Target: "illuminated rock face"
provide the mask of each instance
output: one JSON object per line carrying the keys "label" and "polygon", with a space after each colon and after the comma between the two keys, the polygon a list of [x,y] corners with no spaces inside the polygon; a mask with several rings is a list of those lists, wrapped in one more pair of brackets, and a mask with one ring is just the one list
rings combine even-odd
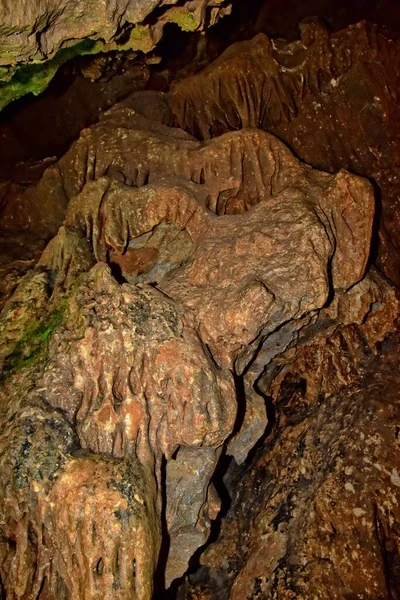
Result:
{"label": "illuminated rock face", "polygon": [[116,50],[149,52],[153,50],[161,38],[166,24],[174,23],[183,31],[200,31],[205,30],[231,11],[231,2],[223,0],[193,0],[177,4],[176,0],[107,0],[100,3],[96,0],[24,0],[17,3],[1,0],[0,5],[0,84],[2,92],[0,99],[0,110],[14,100],[27,93],[39,94],[46,88],[60,65],[76,55],[99,54]]}
{"label": "illuminated rock face", "polygon": [[247,127],[262,128],[276,135],[291,147],[302,160],[319,169],[335,172],[342,168],[373,179],[379,186],[382,199],[382,215],[379,258],[381,267],[396,284],[400,283],[398,253],[399,210],[398,203],[400,184],[398,173],[400,145],[399,72],[399,42],[386,37],[377,27],[361,22],[346,29],[332,34],[319,24],[311,21],[300,24],[301,40],[288,43],[282,40],[271,40],[263,34],[230,47],[212,64],[199,74],[177,84],[168,98],[177,124],[201,139],[208,139],[224,132]]}
{"label": "illuminated rock face", "polygon": [[[269,438],[253,459],[252,464],[232,472],[224,481],[232,495],[232,506],[223,521],[217,541],[206,549],[197,572],[180,587],[178,600],[211,599],[236,600],[243,598],[298,598],[329,597],[337,599],[361,596],[374,598],[395,597],[399,594],[398,561],[399,529],[398,431],[395,424],[399,418],[399,380],[397,362],[399,342],[397,333],[384,347],[379,358],[365,351],[362,343],[358,343],[356,352],[359,381],[340,392],[311,401],[304,393],[305,387],[301,377],[287,376],[285,388],[274,402],[276,422]],[[342,354],[353,351],[354,329],[346,339],[341,339]]]}
{"label": "illuminated rock face", "polygon": [[[181,129],[170,127],[171,115],[164,95],[139,93],[104,114],[97,125],[85,130],[61,160],[47,170],[37,185],[5,194],[2,227],[53,237],[34,266],[23,278],[1,312],[2,349],[0,468],[1,582],[10,599],[152,599],[154,572],[167,586],[186,573],[191,556],[209,539],[211,524],[221,510],[215,475],[227,455],[242,465],[269,425],[265,398],[277,404],[287,400],[295,416],[355,382],[380,342],[393,331],[400,307],[394,289],[369,263],[375,211],[374,191],[369,182],[344,170],[331,175],[302,164],[279,139],[245,121],[246,128],[201,142]],[[267,558],[262,570],[279,563],[290,540],[281,539],[276,515],[271,519],[277,526],[262,549]],[[247,554],[232,598],[244,598],[255,581]],[[169,97],[177,116],[178,96]],[[340,406],[345,419],[347,403]]]}

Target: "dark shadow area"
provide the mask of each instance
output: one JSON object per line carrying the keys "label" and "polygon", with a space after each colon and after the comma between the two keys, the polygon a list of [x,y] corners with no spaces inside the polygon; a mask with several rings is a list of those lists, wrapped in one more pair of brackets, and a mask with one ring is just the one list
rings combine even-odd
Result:
{"label": "dark shadow area", "polygon": [[400,596],[400,553],[396,542],[400,533],[400,526],[395,522],[390,524],[389,519],[385,519],[380,513],[378,505],[374,502],[374,531],[380,550],[383,564],[388,595],[389,600],[397,600]]}
{"label": "dark shadow area", "polygon": [[202,34],[199,32],[189,33],[181,30],[177,24],[173,23],[167,23],[164,28],[162,38],[157,46],[157,53],[161,59],[160,65],[157,66],[156,70],[168,68],[172,71],[176,71],[186,66],[191,60],[195,59],[199,41]]}
{"label": "dark shadow area", "polygon": [[389,34],[397,37],[400,33],[400,3],[393,0],[356,0],[352,2],[345,0],[284,0],[271,0],[264,3],[257,17],[255,25],[256,32],[264,32],[271,37],[292,40],[299,39],[299,22],[308,17],[318,17],[331,31],[337,31],[345,28],[364,19],[387,29]]}
{"label": "dark shadow area", "polygon": [[367,266],[367,270],[375,263],[378,258],[380,240],[379,239],[379,232],[382,222],[382,194],[381,189],[375,181],[370,179],[370,182],[374,189],[375,201],[375,212],[372,232],[371,245],[371,251],[369,261]]}
{"label": "dark shadow area", "polygon": [[[81,130],[97,121],[102,111],[106,110],[132,92],[142,90],[146,87],[149,75],[149,71],[142,58],[133,59],[117,53],[95,57],[79,57],[63,65],[56,74],[47,89],[38,97],[29,94],[9,104],[0,114],[0,179],[7,179],[27,183],[38,180],[47,164],[41,170],[39,165],[33,170],[32,163],[39,162],[48,157],[60,158],[79,135]],[[90,79],[99,77],[94,82]]]}
{"label": "dark shadow area", "polygon": [[165,590],[165,572],[170,544],[170,538],[167,527],[166,518],[166,506],[167,502],[166,493],[166,459],[164,456],[161,469],[162,488],[161,486],[162,500],[161,529],[162,537],[160,552],[157,567],[154,576],[154,598],[164,598]]}
{"label": "dark shadow area", "polygon": [[112,274],[115,280],[121,285],[126,282],[126,280],[123,275],[122,270],[120,265],[113,262],[108,262]]}
{"label": "dark shadow area", "polygon": [[235,388],[236,392],[237,404],[237,413],[235,422],[232,433],[227,440],[227,443],[239,432],[242,426],[244,420],[246,409],[246,396],[245,391],[244,380],[243,376],[234,375]]}

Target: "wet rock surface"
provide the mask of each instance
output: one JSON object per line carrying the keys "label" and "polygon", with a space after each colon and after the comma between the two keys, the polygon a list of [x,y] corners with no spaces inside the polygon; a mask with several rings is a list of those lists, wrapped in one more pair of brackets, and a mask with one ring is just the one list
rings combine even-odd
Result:
{"label": "wet rock surface", "polygon": [[[230,49],[209,69],[167,94],[151,91],[136,92],[103,114],[35,184],[2,183],[0,230],[6,243],[0,267],[2,275],[0,414],[2,425],[0,440],[0,580],[6,598],[42,600],[108,598],[149,600],[168,591],[169,597],[221,599],[398,597],[398,417],[396,405],[399,298],[395,287],[374,265],[374,237],[379,221],[375,189],[369,181],[344,169],[347,154],[334,154],[335,140],[324,138],[333,150],[324,156],[319,136],[311,147],[326,172],[302,163],[281,140],[263,129],[295,131],[291,118],[285,118],[285,87],[307,75],[302,94],[327,98],[320,77],[340,48],[340,66],[347,55],[347,35],[363,41],[368,29],[361,23],[327,42],[324,30],[310,25],[295,46],[278,46],[263,36]],[[390,147],[387,169],[394,169],[396,139]],[[384,199],[383,241],[387,217],[394,205]],[[380,38],[375,47],[390,54],[394,47]],[[380,264],[390,274],[381,244]],[[309,130],[296,124],[299,137]],[[362,154],[370,140],[365,133]]]}
{"label": "wet rock surface", "polygon": [[279,40],[271,40],[261,33],[252,40],[233,45],[215,62],[201,73],[176,85],[169,98],[176,124],[202,139],[208,139],[227,131],[248,127],[259,127],[273,133],[288,144],[302,160],[315,167],[332,172],[345,168],[373,180],[378,184],[382,207],[382,218],[380,232],[380,263],[386,274],[398,285],[399,281],[397,234],[399,229],[397,200],[399,193],[398,166],[399,144],[399,66],[399,43],[381,33],[379,29],[364,22],[359,23],[339,32],[331,33],[317,21],[306,21],[300,25],[301,39],[290,43]]}
{"label": "wet rock surface", "polygon": [[124,2],[113,0],[99,3],[95,0],[69,0],[53,1],[25,0],[21,2],[1,1],[0,6],[0,89],[2,93],[0,104],[1,108],[30,91],[36,95],[45,89],[61,64],[75,55],[96,54],[120,50],[136,50],[149,53],[161,39],[165,25],[174,23],[183,31],[205,30],[231,11],[231,4],[222,0],[197,0],[178,3],[174,0],[128,0]]}
{"label": "wet rock surface", "polygon": [[[201,566],[180,589],[178,598],[214,599],[269,598],[396,598],[399,592],[399,489],[398,464],[399,380],[397,362],[399,339],[397,334],[384,343],[379,357],[367,352],[362,359],[359,381],[339,392],[310,403],[306,399],[300,377],[292,379],[286,390],[274,403],[275,423],[269,439],[258,451],[251,465],[229,470],[224,483],[232,496],[232,505],[224,519],[217,541],[209,547],[201,558]],[[241,527],[244,521],[249,528]]]}

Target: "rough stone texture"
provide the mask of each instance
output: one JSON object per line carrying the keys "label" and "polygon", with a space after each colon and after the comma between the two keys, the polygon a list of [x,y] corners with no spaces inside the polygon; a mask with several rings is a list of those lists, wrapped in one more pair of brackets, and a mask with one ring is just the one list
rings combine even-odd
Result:
{"label": "rough stone texture", "polygon": [[215,62],[201,73],[176,85],[169,98],[176,124],[201,139],[208,139],[227,131],[248,127],[259,127],[273,133],[288,144],[307,164],[332,172],[344,168],[374,179],[379,186],[382,199],[382,218],[380,232],[380,264],[386,274],[396,283],[400,282],[398,258],[398,233],[400,229],[398,199],[400,191],[399,176],[400,121],[399,102],[399,42],[388,39],[375,27],[363,22],[331,35],[321,24],[310,21],[300,24],[301,40],[289,43],[260,34],[252,40],[233,45]]}
{"label": "rough stone texture", "polygon": [[[169,124],[170,116],[163,95],[145,92],[134,94],[120,105],[106,112],[97,125],[83,131],[80,138],[57,164],[50,166],[37,186],[32,186],[22,192],[14,186],[5,190],[3,201],[2,227],[19,231],[22,226],[42,236],[54,235],[63,219],[69,200],[80,192],[86,183],[107,175],[137,189],[164,178],[179,180],[197,185],[209,209],[219,215],[245,211],[265,196],[269,196],[283,190],[302,175],[313,179],[310,169],[295,159],[287,148],[273,137],[258,130],[241,135],[233,134],[202,144],[183,131],[166,126],[158,121]],[[330,177],[321,174],[320,178],[329,187]],[[346,185],[344,175],[342,187]]]}
{"label": "rough stone texture", "polygon": [[[358,366],[363,377],[340,392],[312,402],[306,399],[300,375],[288,384],[285,391],[274,402],[276,422],[268,441],[258,452],[251,465],[232,471],[224,482],[232,496],[232,506],[224,520],[217,542],[208,548],[201,559],[201,568],[180,589],[178,599],[215,600],[322,598],[342,599],[363,598],[397,598],[399,594],[399,551],[400,547],[399,512],[399,408],[398,404],[399,386],[398,363],[399,339],[397,335],[384,344],[382,354],[378,357],[367,351],[359,355]],[[351,336],[341,348],[352,351]]]}
{"label": "rough stone texture", "polygon": [[218,12],[223,9],[224,0],[203,0],[187,3],[182,6],[174,6],[176,1],[146,0],[130,0],[123,2],[116,0],[108,0],[104,2],[63,0],[57,3],[52,0],[41,2],[37,0],[26,0],[16,3],[5,0],[0,3],[1,39],[2,51],[0,65],[8,66],[32,61],[39,62],[51,58],[60,48],[73,45],[85,38],[97,40],[101,39],[106,43],[117,41],[128,30],[132,29],[132,25],[142,24],[156,9],[159,9],[157,22],[151,26],[143,26],[144,31],[138,29],[131,39],[139,42],[141,38],[148,37],[150,50],[161,37],[163,24],[174,21],[184,29],[191,30],[198,29],[205,25],[206,7],[214,7],[214,22]]}
{"label": "rough stone texture", "polygon": [[231,10],[231,4],[223,0],[196,0],[180,2],[176,0],[107,0],[100,2],[93,0],[24,0],[17,2],[10,0],[0,0],[0,86],[2,93],[0,104],[1,109],[14,99],[29,92],[37,94],[44,90],[62,63],[77,54],[94,54],[115,50],[138,50],[149,53],[162,37],[164,26],[168,23],[176,23],[183,31],[193,31],[206,29]]}
{"label": "rough stone texture", "polygon": [[[364,360],[394,328],[400,305],[393,287],[369,265],[375,206],[373,188],[367,181],[342,169],[335,175],[314,170],[297,160],[283,143],[262,130],[246,129],[203,142],[170,125],[170,114],[163,94],[138,93],[106,113],[98,124],[86,130],[61,160],[47,169],[38,185],[5,192],[2,226],[11,236],[21,229],[44,238],[55,234],[33,270],[28,271],[5,304],[0,320],[2,380],[1,385],[0,490],[3,504],[0,513],[0,575],[4,591],[14,600],[76,598],[151,599],[156,568],[167,586],[184,574],[194,553],[206,543],[220,506],[214,475],[228,454],[242,464],[268,426],[267,393],[277,403],[294,381],[293,403],[318,408],[323,394],[335,394],[358,379]],[[236,598],[243,598],[249,585],[245,576]],[[331,456],[322,450],[321,464]]]}
{"label": "rough stone texture", "polygon": [[80,57],[60,68],[50,87],[37,98],[29,97],[12,104],[2,111],[0,122],[0,178],[15,181],[26,185],[39,180],[46,168],[62,156],[79,135],[82,129],[97,121],[99,114],[135,91],[146,89],[150,74],[150,70],[143,57],[130,53],[114,53],[96,57]]}

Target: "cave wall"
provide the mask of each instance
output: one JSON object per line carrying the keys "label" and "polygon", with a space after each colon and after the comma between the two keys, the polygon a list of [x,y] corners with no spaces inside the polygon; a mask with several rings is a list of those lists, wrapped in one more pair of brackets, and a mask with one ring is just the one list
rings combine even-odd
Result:
{"label": "cave wall", "polygon": [[[388,3],[298,3],[277,7],[275,2],[233,5],[232,15],[225,2],[154,4],[105,5],[106,13],[79,13],[80,5],[61,4],[57,13],[34,3],[21,30],[9,24],[2,31],[14,49],[5,65],[9,75],[28,57],[46,61],[63,46],[68,18],[79,27],[79,35],[106,44],[113,54],[75,59],[62,67],[43,97],[22,99],[2,112],[0,207],[0,369],[0,534],[0,591],[6,600],[133,599],[194,599],[397,598],[400,593],[398,361],[398,134],[399,50],[396,35],[396,6],[389,19]],[[207,33],[179,39],[181,51],[166,50],[176,32],[170,21],[187,30],[216,25]],[[131,52],[141,26],[146,29],[148,56]],[[21,7],[14,7],[3,20],[12,23]],[[166,38],[153,53],[165,24]],[[354,22],[366,15],[380,23]]]}

